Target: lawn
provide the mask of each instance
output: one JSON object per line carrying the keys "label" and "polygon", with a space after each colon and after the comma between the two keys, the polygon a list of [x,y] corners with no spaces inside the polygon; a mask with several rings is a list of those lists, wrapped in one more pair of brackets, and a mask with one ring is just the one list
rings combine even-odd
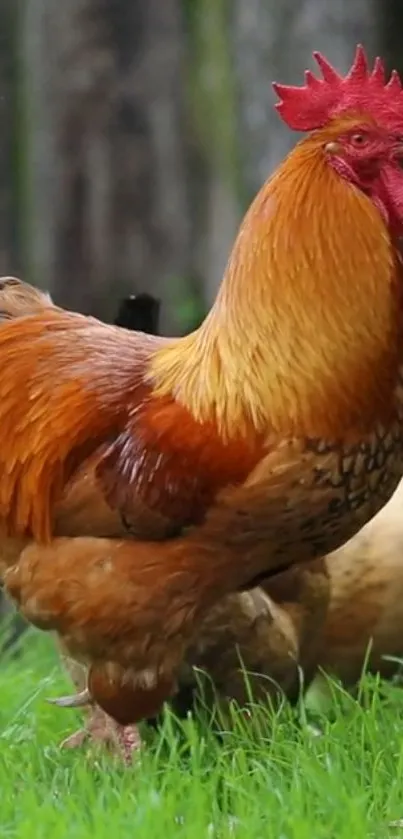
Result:
{"label": "lawn", "polygon": [[59,752],[57,743],[80,722],[76,712],[54,708],[44,701],[67,687],[49,640],[38,633],[31,633],[18,658],[1,664],[0,838],[17,837],[24,839],[113,839],[119,835],[136,839],[323,839],[361,839],[403,836],[403,827],[390,824],[403,818],[403,734],[402,727],[403,693],[397,685],[380,685],[373,679],[364,680],[360,704],[334,685],[328,712],[309,711],[309,726],[303,712],[297,719],[287,707],[274,717],[267,708],[253,708],[251,722],[235,710],[233,723],[220,739],[201,720],[178,724],[167,712],[161,733],[152,737],[139,762],[130,769],[123,769],[110,757],[84,752]]}

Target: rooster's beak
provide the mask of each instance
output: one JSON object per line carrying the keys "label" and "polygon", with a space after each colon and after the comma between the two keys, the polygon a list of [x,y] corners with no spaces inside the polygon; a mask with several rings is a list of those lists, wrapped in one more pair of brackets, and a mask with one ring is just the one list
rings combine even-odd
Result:
{"label": "rooster's beak", "polygon": [[335,154],[339,152],[340,150],[340,146],[337,142],[333,141],[331,141],[325,145],[325,152],[331,154]]}

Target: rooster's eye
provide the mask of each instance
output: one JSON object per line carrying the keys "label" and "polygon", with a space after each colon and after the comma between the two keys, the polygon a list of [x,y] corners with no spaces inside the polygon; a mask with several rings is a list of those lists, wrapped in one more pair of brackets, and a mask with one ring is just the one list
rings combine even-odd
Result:
{"label": "rooster's eye", "polygon": [[351,141],[353,145],[357,147],[361,147],[365,145],[366,144],[368,140],[368,136],[363,132],[357,132],[351,136]]}

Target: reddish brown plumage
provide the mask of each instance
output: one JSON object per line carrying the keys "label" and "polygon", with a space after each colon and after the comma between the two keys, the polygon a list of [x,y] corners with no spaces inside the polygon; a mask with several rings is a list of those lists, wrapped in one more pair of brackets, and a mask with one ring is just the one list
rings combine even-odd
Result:
{"label": "reddish brown plumage", "polygon": [[[151,707],[172,682],[205,614],[220,598],[263,575],[306,561],[338,547],[376,513],[393,491],[402,473],[403,359],[400,259],[395,239],[398,201],[385,189],[384,168],[399,172],[395,158],[396,139],[389,126],[375,124],[370,114],[346,114],[301,142],[264,187],[244,219],[215,305],[200,329],[183,339],[171,340],[130,333],[72,313],[50,310],[3,325],[0,331],[0,435],[8,444],[0,448],[0,516],[11,537],[26,538],[27,544],[13,567],[8,551],[5,583],[32,622],[61,634],[72,653],[90,666],[115,664],[125,670],[125,683],[141,690],[137,705],[143,707],[144,687],[149,686]],[[357,131],[366,132],[378,155],[370,161],[371,182],[363,188],[352,139]],[[350,175],[340,174],[340,154]],[[322,613],[326,590],[315,607]]]}
{"label": "reddish brown plumage", "polygon": [[[321,579],[310,562],[295,581],[295,568],[268,582],[263,589],[227,597],[213,609],[200,627],[198,638],[189,653],[188,664],[206,669],[222,702],[234,698],[242,704],[248,701],[250,691],[255,698],[281,690],[293,698],[297,675],[297,660],[303,667],[305,688],[319,668],[331,675],[340,678],[346,687],[353,687],[361,677],[364,668],[390,678],[396,671],[403,652],[403,481],[391,500],[352,540],[324,559],[330,582],[329,605],[322,629],[315,638],[308,623],[301,633],[301,618]],[[198,684],[189,667],[180,681],[179,688]],[[248,688],[239,667],[239,656],[249,676]],[[299,590],[304,578],[310,589],[310,593]]]}
{"label": "reddish brown plumage", "polygon": [[[155,510],[171,522],[174,529],[201,521],[207,508],[220,488],[244,480],[261,458],[263,447],[262,435],[254,434],[250,439],[239,436],[225,442],[218,436],[216,425],[212,421],[202,424],[196,422],[187,408],[165,397],[145,402],[144,407],[137,411],[133,425],[121,433],[108,451],[97,469],[97,475],[111,506],[120,508],[130,518],[130,511],[139,498],[149,510]],[[134,464],[141,460],[141,481],[133,484],[127,462]]]}
{"label": "reddish brown plumage", "polygon": [[160,678],[154,687],[149,685],[142,686],[137,684],[133,686],[127,680],[127,674],[124,670],[113,665],[109,668],[103,664],[90,666],[88,677],[88,687],[93,698],[105,712],[123,726],[142,721],[159,713],[163,704],[174,692],[175,685],[172,679]]}
{"label": "reddish brown plumage", "polygon": [[[192,672],[192,667],[208,671],[208,682],[204,686],[207,700],[210,682],[222,705],[233,698],[242,704],[249,701],[250,691],[255,698],[285,694],[293,699],[300,685],[297,668],[298,662],[304,669],[304,686],[308,686],[318,666],[329,674],[339,677],[348,688],[355,685],[365,667],[388,678],[394,674],[399,665],[389,658],[401,659],[403,654],[403,482],[393,498],[371,522],[349,542],[324,560],[330,579],[330,595],[329,606],[322,630],[314,633],[311,620],[315,614],[315,600],[321,584],[320,572],[310,562],[296,579],[296,568],[270,581],[265,588],[227,597],[214,607],[199,627],[199,633],[187,655],[187,665],[179,678],[179,696],[174,698],[174,707],[184,710],[180,689],[196,688],[200,677]],[[78,687],[84,686],[73,670],[72,675]],[[240,665],[241,661],[248,674],[248,686]],[[105,728],[109,725],[101,717],[99,724]],[[301,585],[307,586],[307,591],[301,591]]]}
{"label": "reddish brown plumage", "polygon": [[[36,539],[48,541],[52,530],[52,508],[75,469],[100,446],[113,441],[101,456],[96,471],[100,485],[112,506],[131,506],[139,500],[180,526],[203,512],[203,501],[209,501],[219,487],[244,479],[261,455],[261,437],[246,439],[236,437],[226,443],[220,439],[212,421],[201,426],[192,417],[189,410],[171,399],[154,397],[150,386],[145,382],[146,366],[152,352],[164,345],[164,339],[126,332],[79,315],[50,309],[37,317],[16,320],[2,329],[2,351],[12,363],[14,376],[3,377],[1,420],[10,445],[4,455],[5,469],[0,488],[0,508],[11,530],[32,533]],[[15,351],[22,341],[36,348],[35,365],[32,356]],[[19,399],[28,409],[15,421],[16,381]],[[48,389],[52,368],[55,375],[55,388]],[[70,327],[75,332],[74,342],[69,337]],[[18,495],[18,506],[12,500]]]}

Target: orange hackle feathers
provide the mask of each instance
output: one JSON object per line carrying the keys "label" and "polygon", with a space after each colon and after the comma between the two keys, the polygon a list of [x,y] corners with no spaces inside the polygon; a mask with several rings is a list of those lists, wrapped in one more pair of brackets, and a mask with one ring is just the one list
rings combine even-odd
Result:
{"label": "orange hackle feathers", "polygon": [[340,429],[371,423],[388,409],[398,361],[400,333],[396,255],[378,210],[364,194],[351,188],[330,169],[322,153],[323,143],[352,122],[349,117],[300,143],[261,190],[242,223],[215,305],[201,328],[184,340],[161,349],[150,361],[155,394],[173,394],[201,423],[214,419],[221,435],[230,438],[240,429],[245,437],[254,433],[338,436]]}

